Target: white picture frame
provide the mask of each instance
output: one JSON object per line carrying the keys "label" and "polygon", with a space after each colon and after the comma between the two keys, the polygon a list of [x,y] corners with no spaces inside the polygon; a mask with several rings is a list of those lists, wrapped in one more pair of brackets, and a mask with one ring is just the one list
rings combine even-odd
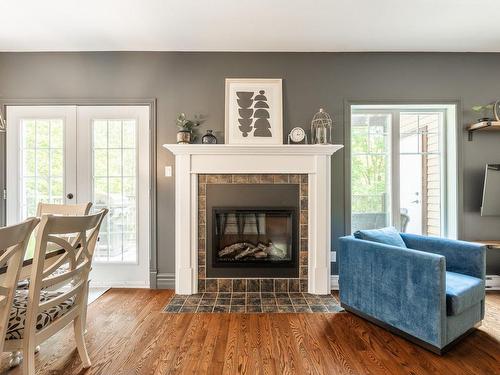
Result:
{"label": "white picture frame", "polygon": [[225,143],[235,145],[283,145],[282,83],[282,79],[264,79],[226,78],[225,83]]}

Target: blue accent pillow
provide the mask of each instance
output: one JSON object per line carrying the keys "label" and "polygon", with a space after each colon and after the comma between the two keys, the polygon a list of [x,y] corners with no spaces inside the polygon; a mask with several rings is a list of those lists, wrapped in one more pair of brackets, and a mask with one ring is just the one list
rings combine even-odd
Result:
{"label": "blue accent pillow", "polygon": [[397,230],[393,227],[385,227],[387,228],[368,230],[359,230],[354,233],[354,238],[375,242],[404,248],[408,248]]}

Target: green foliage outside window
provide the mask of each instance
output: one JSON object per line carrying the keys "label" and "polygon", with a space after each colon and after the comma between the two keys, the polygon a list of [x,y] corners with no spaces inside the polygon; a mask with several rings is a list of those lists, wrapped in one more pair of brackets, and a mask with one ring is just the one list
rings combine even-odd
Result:
{"label": "green foliage outside window", "polygon": [[353,117],[353,125],[351,139],[352,154],[351,169],[352,213],[381,213],[387,211],[387,201],[389,162],[389,148],[387,130],[387,118],[384,114],[380,116],[359,116]]}

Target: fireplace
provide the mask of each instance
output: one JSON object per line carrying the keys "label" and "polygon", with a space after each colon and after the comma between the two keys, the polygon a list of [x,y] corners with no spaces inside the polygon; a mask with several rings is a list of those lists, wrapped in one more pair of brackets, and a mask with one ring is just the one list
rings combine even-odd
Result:
{"label": "fireplace", "polygon": [[293,265],[297,253],[298,235],[297,212],[296,208],[212,208],[212,249],[212,267],[246,267],[250,264],[265,267],[280,267]]}
{"label": "fireplace", "polygon": [[206,278],[235,278],[272,277],[291,278],[300,276],[298,267],[300,227],[298,214],[300,210],[300,184],[240,184],[208,183],[206,187],[206,208],[205,212],[206,222]]}
{"label": "fireplace", "polygon": [[[306,292],[317,294],[326,294],[330,292],[331,265],[330,261],[331,241],[331,155],[340,149],[343,145],[203,145],[194,144],[190,145],[163,145],[175,154],[175,288],[177,294],[191,294],[201,292]],[[213,218],[213,208],[264,208],[282,208],[293,207],[297,208],[299,244],[294,264],[281,267],[267,267],[250,262],[245,267],[234,265],[214,267],[212,255],[213,233],[211,225]],[[283,189],[280,194],[247,194],[247,184],[252,191],[259,185],[273,184]],[[229,195],[224,190],[223,185],[236,187]],[[222,192],[216,192],[220,185]]]}

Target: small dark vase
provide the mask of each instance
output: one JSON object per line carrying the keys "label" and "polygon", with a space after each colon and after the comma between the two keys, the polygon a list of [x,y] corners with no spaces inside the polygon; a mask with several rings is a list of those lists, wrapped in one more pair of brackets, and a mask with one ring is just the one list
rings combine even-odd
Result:
{"label": "small dark vase", "polygon": [[202,138],[202,143],[205,144],[217,144],[217,139],[214,134],[213,136],[213,131],[211,130],[207,130],[207,132]]}

